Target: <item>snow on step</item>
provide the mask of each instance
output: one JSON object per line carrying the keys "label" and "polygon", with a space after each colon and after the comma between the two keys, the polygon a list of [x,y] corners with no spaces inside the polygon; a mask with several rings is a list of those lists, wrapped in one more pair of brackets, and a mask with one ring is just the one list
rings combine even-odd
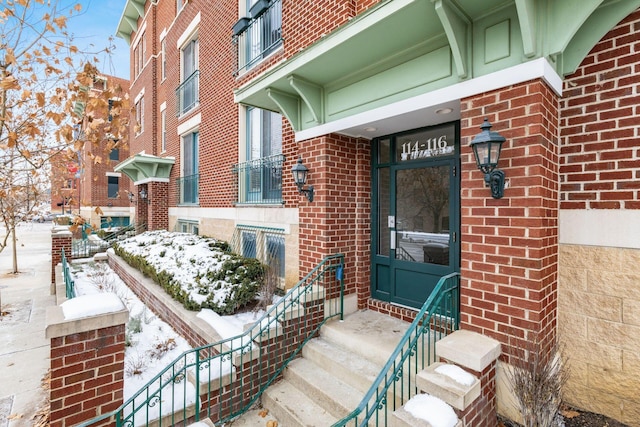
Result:
{"label": "snow on step", "polygon": [[269,409],[270,413],[278,420],[280,426],[293,427],[325,427],[333,425],[338,419],[317,404],[302,392],[287,381],[280,381],[267,389],[263,395],[262,401],[264,407]]}
{"label": "snow on step", "polygon": [[327,410],[330,414],[338,418],[346,416],[359,404],[364,394],[345,383],[339,380],[335,374],[331,374],[309,360],[301,359],[297,359],[290,364],[284,374],[284,378],[299,390],[303,390],[306,395],[313,400],[320,406]]}

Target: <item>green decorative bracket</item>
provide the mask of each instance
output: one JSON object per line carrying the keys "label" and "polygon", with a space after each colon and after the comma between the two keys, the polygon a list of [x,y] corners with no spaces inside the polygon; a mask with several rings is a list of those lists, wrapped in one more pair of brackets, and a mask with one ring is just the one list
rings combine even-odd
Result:
{"label": "green decorative bracket", "polygon": [[269,98],[279,107],[280,111],[289,121],[294,130],[299,132],[301,123],[300,116],[300,98],[291,94],[271,88],[267,88],[266,91]]}
{"label": "green decorative bracket", "polygon": [[320,86],[305,80],[292,74],[288,79],[291,86],[299,95],[311,113],[316,124],[320,124],[323,123],[323,109],[324,105],[323,100],[323,88]]}
{"label": "green decorative bracket", "polygon": [[459,78],[464,79],[469,76],[468,63],[468,51],[470,36],[470,23],[466,17],[452,4],[450,0],[435,0],[435,10],[442,24],[449,42]]}
{"label": "green decorative bracket", "polygon": [[529,58],[535,56],[536,52],[536,39],[537,35],[536,16],[537,11],[536,6],[536,0],[515,0],[516,7],[521,31],[524,55]]}

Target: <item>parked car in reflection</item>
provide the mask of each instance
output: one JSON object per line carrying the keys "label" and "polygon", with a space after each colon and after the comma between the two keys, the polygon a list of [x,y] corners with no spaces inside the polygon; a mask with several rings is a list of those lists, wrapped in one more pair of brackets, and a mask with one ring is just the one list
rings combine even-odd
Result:
{"label": "parked car in reflection", "polygon": [[434,242],[440,243],[448,245],[449,241],[449,233],[433,233],[410,231],[402,231],[401,233],[402,239],[407,240],[412,243],[417,242],[425,243]]}

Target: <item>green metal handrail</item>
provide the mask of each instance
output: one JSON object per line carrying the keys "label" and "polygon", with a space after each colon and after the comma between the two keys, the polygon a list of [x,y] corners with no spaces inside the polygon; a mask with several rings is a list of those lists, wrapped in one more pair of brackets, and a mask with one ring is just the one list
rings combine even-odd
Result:
{"label": "green metal handrail", "polygon": [[459,328],[459,273],[452,273],[442,277],[406,332],[396,348],[357,408],[347,416],[335,423],[332,427],[367,425],[375,420],[375,425],[389,425],[391,413],[402,406],[412,397],[418,393],[414,376],[435,361],[435,341]]}
{"label": "green metal handrail", "polygon": [[72,275],[70,269],[65,253],[64,248],[62,248],[61,253],[62,267],[63,277],[65,284],[66,298],[69,299],[76,297],[76,293],[74,280],[72,279]]}
{"label": "green metal handrail", "polygon": [[[296,357],[306,342],[315,336],[321,327],[328,319],[339,316],[343,318],[344,303],[343,254],[336,254],[326,258],[290,290],[248,329],[242,334],[184,352],[117,409],[81,424],[80,427],[87,427],[114,416],[117,426],[166,425],[185,424],[206,417],[212,418],[218,423],[225,423],[245,413],[278,377],[290,361]],[[305,305],[315,303],[324,308],[323,317],[319,318],[318,310],[306,310]],[[286,343],[298,343],[292,351],[287,351]],[[283,326],[283,322],[295,321],[295,325]],[[191,379],[198,387],[198,392],[187,379]],[[273,339],[284,334],[284,340]]]}

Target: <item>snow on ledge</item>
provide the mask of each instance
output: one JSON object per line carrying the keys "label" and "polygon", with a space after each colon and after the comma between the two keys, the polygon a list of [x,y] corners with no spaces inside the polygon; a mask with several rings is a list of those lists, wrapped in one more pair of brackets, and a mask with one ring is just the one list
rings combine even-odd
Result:
{"label": "snow on ledge", "polygon": [[404,405],[404,409],[412,415],[413,417],[427,421],[433,427],[454,427],[458,423],[458,419],[453,409],[447,403],[436,397],[426,394],[418,394],[413,397]]}
{"label": "snow on ledge", "polygon": [[461,368],[455,365],[448,364],[444,364],[435,368],[435,372],[446,376],[450,378],[460,384],[466,386],[470,386],[476,381],[476,377],[469,373],[465,371]]}
{"label": "snow on ledge", "polygon": [[98,293],[100,294],[86,295],[67,300],[60,305],[62,309],[65,320],[71,320],[105,314],[118,312],[124,310],[125,306],[117,295],[113,293]]}

